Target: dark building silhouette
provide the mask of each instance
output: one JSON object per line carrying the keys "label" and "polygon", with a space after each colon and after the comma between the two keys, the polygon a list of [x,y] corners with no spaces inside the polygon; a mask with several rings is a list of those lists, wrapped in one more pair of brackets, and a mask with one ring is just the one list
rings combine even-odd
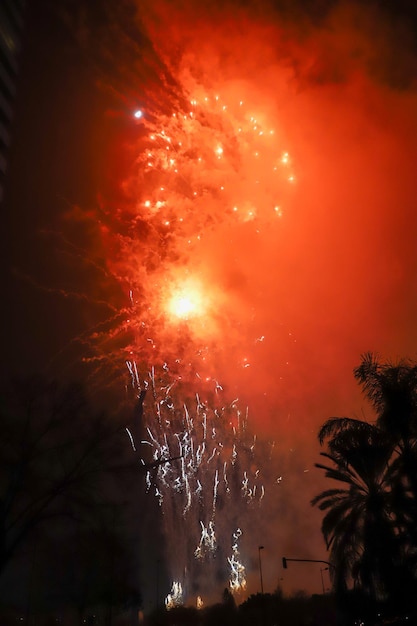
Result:
{"label": "dark building silhouette", "polygon": [[7,165],[8,150],[11,140],[14,105],[18,68],[18,57],[21,45],[21,37],[23,26],[23,15],[25,7],[25,0],[0,0],[0,7],[0,203],[2,198]]}

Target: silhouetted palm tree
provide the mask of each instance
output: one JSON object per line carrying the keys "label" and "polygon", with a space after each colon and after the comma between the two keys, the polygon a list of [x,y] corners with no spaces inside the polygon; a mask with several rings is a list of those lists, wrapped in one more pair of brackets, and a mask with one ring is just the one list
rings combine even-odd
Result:
{"label": "silhouetted palm tree", "polygon": [[417,562],[417,365],[402,360],[397,364],[379,362],[373,354],[367,353],[362,358],[361,363],[353,372],[376,413],[375,424],[347,418],[332,418],[323,425],[319,433],[320,444],[327,444],[328,452],[321,453],[330,463],[317,465],[328,477],[345,485],[324,491],[311,501],[325,512],[322,529],[334,567],[334,584],[337,591],[346,589],[350,581],[375,600],[395,599],[404,603],[417,593],[416,577]]}
{"label": "silhouetted palm tree", "polygon": [[398,523],[401,527],[402,532],[412,536],[412,544],[417,545],[417,406],[417,365],[405,360],[401,361],[397,364],[388,363],[382,364],[372,353],[368,353],[363,356],[361,365],[354,370],[355,377],[360,383],[367,398],[371,403],[376,413],[376,423],[392,441],[395,446],[395,451],[391,462],[393,498],[397,501],[395,507],[398,517]]}
{"label": "silhouetted palm tree", "polygon": [[323,518],[322,531],[330,553],[330,559],[334,567],[334,579],[335,589],[340,592],[346,590],[350,579],[375,598],[386,596],[390,589],[393,563],[398,559],[399,547],[391,508],[390,463],[392,444],[378,427],[362,421],[345,418],[332,418],[322,426],[319,435],[321,443],[327,440],[329,452],[321,453],[330,463],[315,465],[325,471],[325,476],[344,484],[344,486],[326,490],[312,499],[312,504],[327,512]]}
{"label": "silhouetted palm tree", "polygon": [[366,353],[362,358],[362,362],[354,371],[354,376],[359,382],[366,397],[370,402],[376,414],[378,426],[390,435],[402,450],[414,441],[417,435],[417,365],[403,359],[397,364],[379,362],[376,356],[371,353]]}

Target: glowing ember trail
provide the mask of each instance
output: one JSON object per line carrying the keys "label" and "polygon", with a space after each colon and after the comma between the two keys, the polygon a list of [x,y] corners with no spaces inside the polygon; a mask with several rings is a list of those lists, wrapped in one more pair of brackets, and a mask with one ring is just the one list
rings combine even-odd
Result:
{"label": "glowing ember trail", "polygon": [[174,581],[172,585],[171,593],[167,595],[165,602],[167,609],[171,609],[177,606],[180,606],[183,602],[183,592],[182,587],[180,582]]}
{"label": "glowing ember trail", "polygon": [[[177,590],[181,590],[181,598],[213,593],[215,587],[228,579],[230,589],[234,594],[243,591],[246,585],[246,570],[239,553],[238,542],[244,533],[243,528],[250,529],[256,524],[264,494],[261,463],[270,460],[273,448],[268,444],[259,444],[247,427],[247,413],[242,414],[236,402],[217,408],[202,402],[199,396],[179,409],[174,401],[185,394],[173,384],[167,384],[171,379],[166,372],[159,376],[153,370],[143,385],[153,399],[152,406],[145,409],[146,440],[142,441],[146,451],[152,450],[152,460],[157,463],[156,469],[147,473],[146,479],[147,489],[153,492],[161,507],[164,517],[170,569],[177,593],[171,593],[166,605],[172,606],[180,602]],[[128,363],[133,383],[137,388],[141,383],[134,373],[134,365]]]}

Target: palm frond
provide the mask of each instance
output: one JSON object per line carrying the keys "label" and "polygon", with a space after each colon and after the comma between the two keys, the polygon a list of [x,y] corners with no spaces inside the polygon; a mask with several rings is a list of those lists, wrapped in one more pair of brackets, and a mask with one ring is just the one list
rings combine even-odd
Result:
{"label": "palm frond", "polygon": [[319,431],[318,436],[319,441],[322,446],[326,439],[333,438],[338,435],[352,428],[357,428],[362,424],[366,424],[366,422],[361,422],[361,421],[346,417],[331,417],[323,424]]}
{"label": "palm frond", "polygon": [[314,506],[321,500],[344,494],[346,493],[346,489],[330,489],[322,492],[316,496],[311,500],[311,505]]}

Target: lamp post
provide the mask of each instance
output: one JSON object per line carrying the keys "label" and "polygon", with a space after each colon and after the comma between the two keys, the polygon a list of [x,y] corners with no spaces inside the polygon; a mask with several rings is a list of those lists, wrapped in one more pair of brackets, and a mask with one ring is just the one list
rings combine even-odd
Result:
{"label": "lamp post", "polygon": [[264,591],[263,586],[262,567],[261,556],[261,550],[265,549],[264,548],[264,546],[259,546],[258,549],[259,568],[260,577],[261,591],[261,592],[263,596]]}
{"label": "lamp post", "polygon": [[156,597],[155,599],[156,601],[155,605],[156,609],[158,609],[159,603],[159,575],[160,563],[160,559],[157,559],[156,562]]}
{"label": "lamp post", "polygon": [[320,568],[321,580],[322,586],[322,590],[324,596],[325,593],[325,588],[323,576],[323,572],[329,570],[329,567],[325,567],[327,568]]}
{"label": "lamp post", "polygon": [[288,562],[302,562],[319,563],[326,564],[328,567],[320,570],[323,593],[325,593],[324,583],[322,571],[326,571],[331,569],[329,568],[336,568],[333,564],[329,562],[324,560],[312,559],[306,559],[294,558],[282,557],[282,564],[284,569],[288,569]]}

